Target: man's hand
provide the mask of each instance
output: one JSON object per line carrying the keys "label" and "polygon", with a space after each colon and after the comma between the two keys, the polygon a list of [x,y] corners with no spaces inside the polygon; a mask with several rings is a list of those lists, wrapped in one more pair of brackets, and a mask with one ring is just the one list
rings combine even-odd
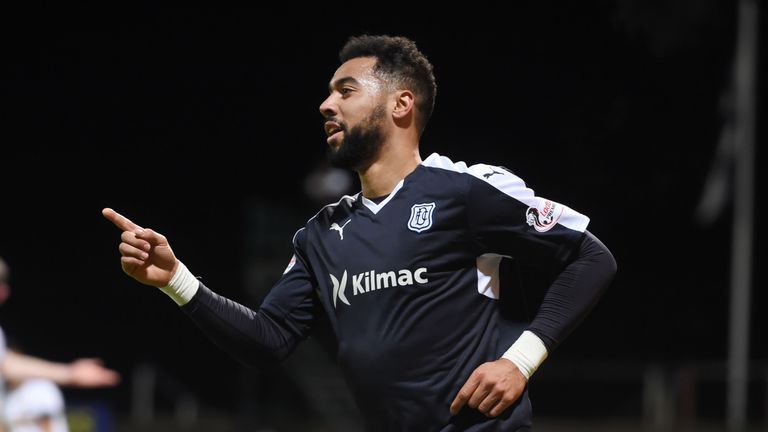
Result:
{"label": "man's hand", "polygon": [[121,241],[119,248],[121,255],[121,265],[124,272],[141,283],[157,287],[164,287],[168,285],[176,270],[178,262],[166,238],[162,235],[150,229],[144,229],[110,208],[106,208],[101,211],[105,218],[122,230]]}
{"label": "man's hand", "polygon": [[477,410],[490,417],[496,417],[513,404],[522,394],[527,383],[526,379],[514,363],[509,360],[503,358],[495,361],[484,363],[475,369],[465,384],[461,388],[450,407],[451,414],[455,415],[466,405]]}
{"label": "man's hand", "polygon": [[65,385],[80,387],[98,387],[113,386],[118,384],[120,380],[120,376],[118,372],[104,367],[99,359],[85,358],[74,360],[69,365],[69,375],[67,380],[62,384]]}
{"label": "man's hand", "polygon": [[0,372],[5,380],[12,382],[19,382],[32,378],[43,378],[51,380],[60,385],[78,387],[104,387],[117,385],[120,381],[120,376],[117,371],[104,367],[99,359],[87,358],[78,359],[68,363],[58,362],[28,355],[9,349],[6,354],[0,361]]}

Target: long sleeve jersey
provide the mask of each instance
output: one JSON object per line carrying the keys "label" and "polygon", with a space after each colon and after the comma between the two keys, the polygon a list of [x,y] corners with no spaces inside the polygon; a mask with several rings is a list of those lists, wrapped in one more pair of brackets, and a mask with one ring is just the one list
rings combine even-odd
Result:
{"label": "long sleeve jersey", "polygon": [[503,167],[481,164],[470,166],[433,153],[377,204],[358,193],[321,209],[293,237],[294,253],[287,268],[256,311],[218,295],[203,285],[182,309],[221,347],[245,363],[257,364],[267,358],[282,359],[309,334],[319,318],[328,319],[338,344],[337,357],[370,431],[479,431],[516,430],[531,423],[531,408],[526,394],[498,418],[489,418],[468,406],[453,417],[448,406],[474,369],[485,362],[497,360],[507,348],[501,342],[497,302],[505,293],[498,274],[501,260],[507,257],[533,267],[560,272],[529,327],[551,351],[581,320],[596,302],[616,270],[611,253],[586,230],[590,218],[566,206],[535,195],[524,181]]}

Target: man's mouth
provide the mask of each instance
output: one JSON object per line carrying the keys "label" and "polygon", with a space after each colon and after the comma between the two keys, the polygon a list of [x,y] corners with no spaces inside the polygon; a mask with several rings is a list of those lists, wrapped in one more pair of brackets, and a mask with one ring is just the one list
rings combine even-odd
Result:
{"label": "man's mouth", "polygon": [[336,122],[332,121],[327,121],[324,126],[325,131],[328,137],[330,137],[335,134],[343,130],[340,124]]}
{"label": "man's mouth", "polygon": [[337,122],[331,121],[327,121],[324,126],[325,131],[328,137],[327,139],[327,143],[330,144],[334,141],[338,139],[343,131],[343,127]]}

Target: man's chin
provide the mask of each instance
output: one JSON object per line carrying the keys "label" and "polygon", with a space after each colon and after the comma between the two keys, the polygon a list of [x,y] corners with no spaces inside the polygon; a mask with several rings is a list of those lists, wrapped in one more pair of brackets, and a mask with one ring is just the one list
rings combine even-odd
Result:
{"label": "man's chin", "polygon": [[343,136],[342,132],[338,132],[326,138],[326,141],[330,148],[338,149],[341,145],[343,141]]}

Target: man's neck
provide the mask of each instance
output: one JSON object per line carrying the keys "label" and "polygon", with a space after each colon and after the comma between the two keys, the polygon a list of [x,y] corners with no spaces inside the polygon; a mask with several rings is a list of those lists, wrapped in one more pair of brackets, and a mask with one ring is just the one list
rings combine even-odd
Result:
{"label": "man's neck", "polygon": [[410,147],[400,149],[383,147],[380,155],[372,165],[358,172],[362,189],[363,196],[370,198],[385,196],[391,193],[398,183],[414,170],[422,161],[418,151],[418,147],[408,146]]}

